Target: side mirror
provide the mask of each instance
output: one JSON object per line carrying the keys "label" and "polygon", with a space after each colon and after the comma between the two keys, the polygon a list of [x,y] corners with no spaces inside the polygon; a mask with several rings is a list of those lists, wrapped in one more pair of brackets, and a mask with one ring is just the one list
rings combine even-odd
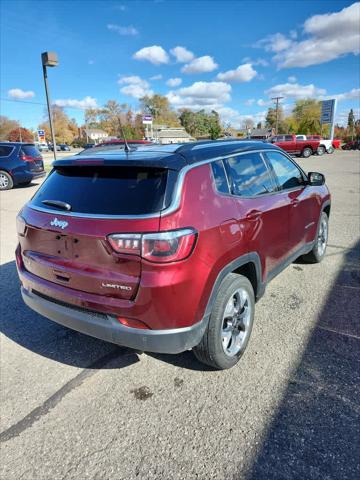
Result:
{"label": "side mirror", "polygon": [[309,185],[316,186],[320,186],[325,184],[325,177],[323,174],[316,172],[309,172],[308,175],[308,181]]}

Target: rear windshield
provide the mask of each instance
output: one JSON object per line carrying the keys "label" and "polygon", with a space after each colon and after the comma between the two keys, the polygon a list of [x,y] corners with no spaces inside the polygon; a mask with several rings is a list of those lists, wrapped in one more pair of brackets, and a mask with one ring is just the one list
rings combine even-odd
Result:
{"label": "rear windshield", "polygon": [[146,214],[158,212],[167,206],[165,196],[168,172],[166,169],[138,167],[114,167],[100,166],[84,167],[75,166],[59,168],[52,172],[32,200],[32,204],[47,209],[57,209],[56,207],[43,204],[43,200],[52,200],[64,202],[71,205],[71,212],[87,214],[116,215],[133,215]]}
{"label": "rear windshield", "polygon": [[24,155],[25,155],[33,157],[40,157],[41,155],[38,149],[33,145],[24,145],[21,147]]}

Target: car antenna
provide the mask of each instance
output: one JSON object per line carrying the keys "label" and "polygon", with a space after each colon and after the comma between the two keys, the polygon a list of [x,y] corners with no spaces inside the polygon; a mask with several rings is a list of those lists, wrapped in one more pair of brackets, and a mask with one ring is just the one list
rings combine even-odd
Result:
{"label": "car antenna", "polygon": [[128,144],[127,141],[124,131],[120,116],[119,115],[118,119],[121,131],[124,141],[125,145],[124,150],[127,154],[128,153],[132,150],[131,149]]}

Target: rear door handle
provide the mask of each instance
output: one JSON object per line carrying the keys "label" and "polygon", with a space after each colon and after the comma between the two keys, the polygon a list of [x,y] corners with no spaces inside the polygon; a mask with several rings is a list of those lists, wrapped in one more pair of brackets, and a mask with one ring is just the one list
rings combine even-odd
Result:
{"label": "rear door handle", "polygon": [[259,219],[259,218],[262,214],[262,212],[257,210],[252,210],[246,215],[246,219],[249,220],[255,220]]}

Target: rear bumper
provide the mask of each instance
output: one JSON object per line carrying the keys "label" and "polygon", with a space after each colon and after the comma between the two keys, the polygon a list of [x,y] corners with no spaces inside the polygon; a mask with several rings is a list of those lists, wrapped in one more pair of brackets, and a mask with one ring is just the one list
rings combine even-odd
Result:
{"label": "rear bumper", "polygon": [[21,291],[24,302],[32,309],[38,313],[57,323],[85,334],[116,344],[138,350],[161,353],[172,354],[176,354],[189,349],[197,345],[201,340],[207,325],[208,318],[206,317],[199,322],[189,327],[172,329],[156,330],[145,330],[127,327],[119,323],[114,316],[84,309],[61,303],[48,300],[40,296],[33,292],[22,287]]}
{"label": "rear bumper", "polygon": [[40,172],[33,172],[29,170],[21,170],[19,171],[13,171],[12,173],[14,184],[16,185],[20,183],[30,182],[31,181],[45,176],[46,175],[46,171],[44,170]]}

